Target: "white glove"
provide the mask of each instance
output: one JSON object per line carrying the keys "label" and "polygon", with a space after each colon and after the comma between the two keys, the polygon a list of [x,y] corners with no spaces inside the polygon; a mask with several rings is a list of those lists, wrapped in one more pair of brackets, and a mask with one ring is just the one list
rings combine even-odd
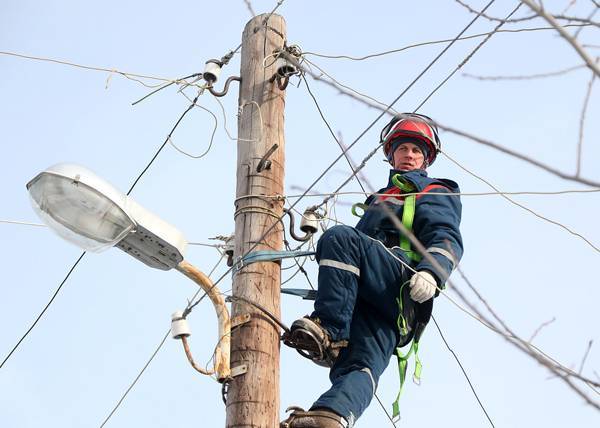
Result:
{"label": "white glove", "polygon": [[436,280],[429,272],[425,271],[419,271],[413,275],[411,279],[409,284],[411,289],[410,296],[415,302],[422,303],[432,298],[435,294],[437,287]]}

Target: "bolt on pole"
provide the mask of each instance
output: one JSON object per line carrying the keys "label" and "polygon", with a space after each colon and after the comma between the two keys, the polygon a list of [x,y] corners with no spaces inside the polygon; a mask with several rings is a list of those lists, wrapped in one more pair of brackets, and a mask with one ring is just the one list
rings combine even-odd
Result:
{"label": "bolt on pole", "polygon": [[[242,38],[237,153],[237,181],[235,211],[235,241],[234,260],[250,250],[280,250],[283,246],[283,227],[279,219],[283,214],[283,201],[260,197],[284,194],[284,93],[271,78],[276,72],[273,52],[283,47],[286,31],[285,21],[281,16],[264,14],[251,19],[245,27]],[[234,297],[240,297],[258,304],[279,318],[280,314],[280,262],[255,262],[234,273],[233,289],[232,318],[251,313],[251,320],[231,332],[231,369],[243,364],[247,366],[247,372],[234,378],[228,387],[226,426],[272,428],[279,425],[279,367],[280,329],[264,313]],[[257,168],[261,160],[276,144],[269,157],[269,168]]]}

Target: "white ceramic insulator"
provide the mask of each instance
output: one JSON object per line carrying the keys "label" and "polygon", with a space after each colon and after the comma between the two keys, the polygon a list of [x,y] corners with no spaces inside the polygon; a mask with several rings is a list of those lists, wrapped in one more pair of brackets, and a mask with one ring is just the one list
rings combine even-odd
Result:
{"label": "white ceramic insulator", "polygon": [[203,78],[207,81],[211,83],[215,83],[218,79],[221,73],[222,69],[220,65],[214,62],[210,61],[205,63],[205,69],[203,74]]}
{"label": "white ceramic insulator", "polygon": [[179,339],[182,337],[188,337],[192,334],[188,323],[186,319],[182,318],[183,312],[181,311],[177,311],[172,314],[171,331],[172,337],[175,339]]}
{"label": "white ceramic insulator", "polygon": [[318,231],[319,223],[319,218],[314,211],[305,211],[302,217],[300,225],[300,230],[306,233],[315,233]]}
{"label": "white ceramic insulator", "polygon": [[296,72],[296,69],[294,65],[285,58],[283,57],[278,57],[275,63],[275,67],[278,75],[282,77],[285,77],[290,75]]}

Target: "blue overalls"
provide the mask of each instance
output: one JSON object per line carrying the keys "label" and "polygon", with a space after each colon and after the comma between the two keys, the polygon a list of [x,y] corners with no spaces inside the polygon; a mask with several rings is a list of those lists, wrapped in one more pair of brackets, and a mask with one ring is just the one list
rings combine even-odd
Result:
{"label": "blue overalls", "polygon": [[[318,318],[333,340],[348,340],[348,347],[342,349],[330,372],[331,388],[314,403],[312,408],[328,408],[345,417],[350,425],[363,413],[372,399],[380,377],[397,347],[407,345],[414,335],[415,323],[425,313],[427,319],[422,320],[426,325],[432,306],[433,299],[420,305],[409,298],[409,286],[402,287],[403,315],[410,327],[407,335],[400,336],[397,323],[399,312],[398,300],[400,287],[413,275],[403,264],[408,264],[418,271],[427,270],[432,273],[441,288],[462,255],[462,241],[459,229],[461,210],[459,195],[435,196],[440,193],[459,193],[458,186],[452,181],[429,178],[423,169],[406,172],[391,170],[388,186],[378,192],[386,196],[371,196],[366,200],[367,209],[356,227],[336,226],[326,231],[318,241],[316,258],[319,264],[318,289],[312,317]],[[415,188],[414,192],[424,193],[417,196],[413,232],[429,252],[445,270],[446,276],[440,277],[427,260],[411,261],[398,245],[402,236],[379,204],[384,203],[401,219],[404,198],[398,188],[392,184],[392,177],[397,174]]]}

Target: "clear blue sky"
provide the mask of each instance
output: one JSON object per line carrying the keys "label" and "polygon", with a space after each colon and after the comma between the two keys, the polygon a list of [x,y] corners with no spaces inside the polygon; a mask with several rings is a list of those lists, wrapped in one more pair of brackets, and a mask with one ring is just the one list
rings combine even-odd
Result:
{"label": "clear blue sky", "polygon": [[[116,250],[84,257],[44,317],[0,371],[0,427],[99,427],[148,359],[170,326],[170,313],[184,307],[196,286],[175,272],[156,272]],[[0,55],[0,111],[3,155],[0,160],[1,219],[37,222],[25,189],[26,181],[51,164],[66,161],[84,164],[125,192],[152,156],[189,102],[172,87],[134,107],[130,104],[150,90],[119,75]],[[464,272],[508,324],[526,339],[544,322],[556,318],[536,336],[534,343],[559,361],[578,371],[590,339],[595,341],[582,372],[595,380],[600,370],[597,251],[563,229],[538,218],[497,196],[463,196]],[[250,14],[243,0],[216,2],[37,2],[26,0],[3,4],[0,15],[0,50],[171,79],[202,71],[204,62],[236,47]],[[420,110],[447,125],[491,140],[571,174],[575,171],[580,114],[591,73],[585,68],[554,78],[519,81],[477,81],[457,74]],[[443,296],[436,300],[435,315],[450,345],[461,360],[496,427],[598,427],[599,414],[543,368],[455,307]],[[288,40],[306,51],[326,54],[365,55],[426,41],[453,38],[473,17],[454,1],[391,2],[288,0],[277,10],[287,20]],[[208,238],[233,232],[236,143],[225,134],[220,106],[206,93],[199,101],[218,116],[218,129],[210,153],[196,161],[167,146],[131,194],[136,200],[182,230],[190,241],[211,242]],[[0,358],[4,358],[47,302],[81,252],[44,228],[0,223],[2,278],[0,305]],[[179,343],[170,338],[106,427],[224,426],[224,412],[218,383],[197,375],[188,364]],[[404,426],[489,427],[455,360],[431,324],[420,347],[424,367],[421,387],[407,382],[401,403]],[[581,58],[553,31],[496,34],[465,66],[463,72],[481,75],[526,75],[554,71],[581,64]],[[311,183],[339,152],[303,86],[288,86],[286,104],[286,192],[292,194]],[[308,57],[341,82],[385,102],[392,101],[444,46],[434,44],[360,62]],[[505,191],[549,191],[589,189],[452,134],[442,133],[443,148],[463,166]],[[514,198],[533,210],[576,231],[600,247],[600,193],[522,196]],[[310,404],[328,385],[327,373],[288,349],[282,349],[281,406]],[[316,81],[310,84],[334,130],[349,143],[379,114]],[[466,56],[481,39],[459,42],[397,103],[397,110],[412,111]],[[582,176],[599,181],[600,108],[597,85],[591,96],[584,133]],[[214,122],[208,113],[196,108],[175,132],[173,141],[192,154],[206,149]],[[209,359],[216,339],[214,311],[204,303],[190,317],[192,350],[200,363]],[[464,193],[489,192],[490,188],[440,155],[429,174],[458,180]],[[399,386],[394,362],[381,378],[378,394],[389,409]],[[213,248],[189,247],[187,259],[208,272],[220,257]],[[312,310],[308,302],[284,295],[282,310],[285,323]],[[348,176],[349,167],[341,161],[316,187],[319,191],[330,192]],[[379,154],[368,163],[364,173],[376,188],[387,179],[387,168]],[[375,401],[357,424],[362,427],[391,426]],[[350,153],[357,163],[375,146],[381,122]],[[237,85],[224,101],[230,133],[236,135]],[[348,204],[362,200],[358,194],[339,198],[338,221],[354,223]],[[490,10],[494,16],[505,16],[518,2],[497,1]],[[568,14],[587,17],[593,3],[579,0]],[[496,24],[481,18],[467,34],[491,31]],[[598,43],[598,28],[586,28],[580,35],[581,42]],[[257,13],[269,12],[276,4],[273,0],[253,1]],[[224,71],[223,77],[240,73],[238,55]],[[506,26],[510,28],[544,27],[540,19]],[[286,286],[308,287],[301,274]],[[321,200],[314,197],[299,204],[300,210]],[[316,282],[316,267],[309,261],[311,279]],[[464,281],[455,273],[456,285],[465,291]],[[229,277],[219,285],[224,292],[230,288]],[[481,9],[486,2],[472,0],[470,5]],[[559,12],[570,2],[563,0],[555,10]],[[345,190],[361,190],[354,181]],[[530,14],[523,5],[520,16]],[[293,270],[283,271],[284,281]]]}

